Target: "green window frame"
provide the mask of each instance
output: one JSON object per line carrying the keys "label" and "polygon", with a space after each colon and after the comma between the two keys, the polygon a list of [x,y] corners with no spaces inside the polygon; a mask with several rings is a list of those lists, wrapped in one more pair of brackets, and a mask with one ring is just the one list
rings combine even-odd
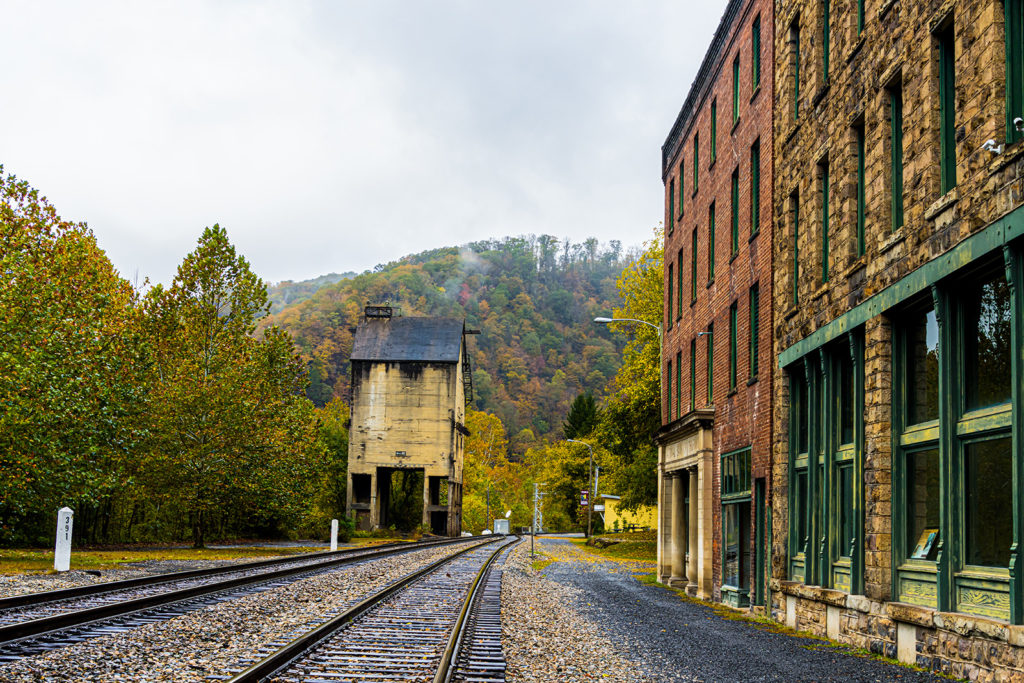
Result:
{"label": "green window frame", "polygon": [[829,236],[830,224],[829,216],[830,212],[829,197],[830,191],[829,164],[827,158],[819,166],[820,187],[821,195],[821,282],[826,284],[829,280],[830,244]]}
{"label": "green window frame", "polygon": [[673,264],[669,263],[668,268],[667,307],[666,314],[666,329],[671,329],[673,324],[673,317],[672,313],[673,309],[673,295],[675,287],[674,274],[674,269]]}
{"label": "green window frame", "polygon": [[713,407],[714,403],[713,379],[714,377],[714,324],[712,321],[708,326],[705,335],[707,339],[706,352],[706,361],[707,359],[706,374],[707,383],[706,392],[706,404]]}
{"label": "green window frame", "polygon": [[730,306],[729,313],[729,385],[730,393],[735,392],[737,388],[738,342],[738,302],[734,301]]}
{"label": "green window frame", "polygon": [[675,181],[673,177],[669,182],[668,201],[668,213],[666,225],[670,235],[674,232],[675,218]]}
{"label": "green window frame", "polygon": [[1024,261],[1019,243],[1004,246],[1001,254],[974,262],[931,287],[931,297],[911,301],[889,316],[901,323],[894,327],[893,380],[893,587],[900,600],[938,609],[1024,623],[1022,554],[1020,539],[1024,533],[1024,521],[1020,517],[1022,494],[1021,432],[1024,426],[1018,401],[1024,387],[1019,349],[1024,331],[1021,286],[1024,281]]}
{"label": "green window frame", "polygon": [[732,75],[733,79],[732,106],[732,119],[734,127],[739,120],[739,99],[740,85],[739,81],[740,63],[738,53],[733,62],[733,68]]}
{"label": "green window frame", "polygon": [[857,5],[856,10],[857,14],[856,18],[857,22],[857,35],[860,36],[864,30],[865,22],[865,4],[864,0],[857,0]]}
{"label": "green window frame", "polygon": [[794,20],[790,28],[790,42],[792,53],[793,77],[793,106],[792,110],[794,119],[798,119],[800,112],[799,100],[800,96],[800,37],[799,14]]}
{"label": "green window frame", "polygon": [[822,78],[826,83],[829,77],[830,39],[831,30],[830,9],[830,0],[822,0],[821,6],[822,10]]}
{"label": "green window frame", "polygon": [[676,315],[677,319],[682,319],[683,303],[684,287],[683,283],[684,259],[683,248],[679,247],[677,254],[677,288]]}
{"label": "green window frame", "polygon": [[799,240],[800,236],[799,225],[799,193],[795,190],[790,196],[790,209],[792,217],[793,253],[791,285],[792,289],[792,302],[794,306],[799,305],[799,282],[800,260]]}
{"label": "green window frame", "polygon": [[680,350],[676,355],[676,412],[675,417],[678,418],[681,416],[683,407],[682,396],[682,353]]}
{"label": "green window frame", "polygon": [[665,424],[672,421],[672,361],[670,360],[666,362],[666,378],[665,385],[666,393],[665,397],[666,407],[665,413],[666,417],[663,424]]}
{"label": "green window frame", "polygon": [[717,158],[717,99],[712,101],[710,109],[710,147],[709,152],[710,156],[709,167],[714,165]]}
{"label": "green window frame", "polygon": [[1024,118],[1024,0],[1004,0],[1004,29],[1006,64],[1006,137],[1007,143],[1017,142],[1024,138],[1024,134],[1018,130],[1014,122],[1014,118]]}
{"label": "green window frame", "polygon": [[807,572],[811,546],[809,493],[809,462],[810,458],[808,387],[801,363],[787,369],[789,392],[789,431],[788,438],[789,466],[788,470],[790,494],[789,498],[788,563],[788,575],[791,580],[804,582],[809,578]]}
{"label": "green window frame", "polygon": [[692,192],[694,196],[698,192],[699,184],[699,132],[695,132],[693,140],[693,188]]}
{"label": "green window frame", "polygon": [[715,204],[713,201],[709,207],[708,234],[708,285],[714,282],[715,276]]}
{"label": "green window frame", "polygon": [[759,283],[755,283],[750,287],[749,294],[749,313],[750,317],[749,326],[749,357],[748,362],[749,374],[749,378],[751,382],[757,378],[759,369],[759,336],[760,326],[759,303]]}
{"label": "green window frame", "polygon": [[689,410],[691,411],[695,410],[696,392],[696,338],[692,338],[690,344],[690,362],[689,369],[690,373],[689,402]]}
{"label": "green window frame", "polygon": [[761,30],[760,15],[754,19],[752,26],[751,45],[752,91],[756,92],[759,89],[761,72]]}
{"label": "green window frame", "polygon": [[865,200],[866,190],[865,163],[865,133],[863,121],[854,127],[855,147],[855,185],[856,219],[856,245],[858,257],[864,255],[866,248],[865,223],[865,210],[866,204]]}
{"label": "green window frame", "polygon": [[751,147],[750,157],[751,175],[750,198],[751,196],[751,238],[759,233],[760,217],[760,141],[758,138]]}
{"label": "green window frame", "polygon": [[698,239],[698,229],[694,227],[692,234],[691,263],[691,305],[696,302],[697,296],[697,261]]}
{"label": "green window frame", "polygon": [[940,178],[942,195],[949,192],[957,185],[956,171],[955,126],[955,51],[953,27],[951,23],[937,34],[939,65],[939,102],[940,124]]}
{"label": "green window frame", "polygon": [[735,258],[739,252],[739,168],[737,167],[733,172],[731,180],[731,258]]}
{"label": "green window frame", "polygon": [[903,226],[904,216],[903,193],[904,189],[903,172],[903,117],[902,88],[898,85],[889,89],[890,143],[890,161],[891,222],[893,233]]}
{"label": "green window frame", "polygon": [[736,607],[744,607],[749,604],[751,553],[750,519],[751,515],[751,449],[749,446],[722,455],[720,459],[720,497],[722,509],[722,530],[721,557],[723,602]]}
{"label": "green window frame", "polygon": [[681,157],[679,165],[678,177],[679,181],[679,188],[678,199],[679,203],[678,212],[678,217],[681,218],[684,214],[684,196],[685,174],[685,160]]}

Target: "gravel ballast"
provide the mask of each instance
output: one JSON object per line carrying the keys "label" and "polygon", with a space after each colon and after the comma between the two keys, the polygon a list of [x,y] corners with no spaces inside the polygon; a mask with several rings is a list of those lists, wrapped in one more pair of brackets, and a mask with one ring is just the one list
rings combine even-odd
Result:
{"label": "gravel ballast", "polygon": [[400,556],[378,559],[344,567],[329,573],[301,580],[289,585],[218,604],[166,621],[149,624],[129,632],[105,636],[5,665],[0,666],[0,681],[168,681],[183,682],[202,681],[210,674],[221,674],[235,662],[249,655],[260,645],[301,627],[311,627],[414,570],[456,551],[450,547],[414,551]]}

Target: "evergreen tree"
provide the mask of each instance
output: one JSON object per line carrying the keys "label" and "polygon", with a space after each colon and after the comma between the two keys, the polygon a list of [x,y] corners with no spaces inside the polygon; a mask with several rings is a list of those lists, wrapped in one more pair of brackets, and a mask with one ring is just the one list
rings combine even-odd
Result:
{"label": "evergreen tree", "polygon": [[563,424],[563,431],[566,439],[577,439],[590,435],[598,422],[598,412],[594,398],[590,391],[576,396],[570,408],[566,420]]}

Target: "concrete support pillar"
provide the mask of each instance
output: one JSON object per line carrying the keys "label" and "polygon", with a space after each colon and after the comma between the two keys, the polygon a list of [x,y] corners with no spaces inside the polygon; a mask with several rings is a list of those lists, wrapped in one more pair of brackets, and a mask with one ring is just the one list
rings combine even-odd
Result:
{"label": "concrete support pillar", "polygon": [[687,592],[693,594],[698,590],[697,580],[698,574],[697,566],[698,552],[698,532],[697,528],[698,514],[698,480],[696,468],[691,468],[688,472],[689,496],[688,533],[687,533],[689,560],[686,574],[688,579]]}
{"label": "concrete support pillar", "polygon": [[671,577],[668,585],[680,587],[686,587],[685,548],[686,535],[684,527],[685,523],[684,502],[684,476],[678,471],[672,478],[672,511],[671,528],[672,538]]}

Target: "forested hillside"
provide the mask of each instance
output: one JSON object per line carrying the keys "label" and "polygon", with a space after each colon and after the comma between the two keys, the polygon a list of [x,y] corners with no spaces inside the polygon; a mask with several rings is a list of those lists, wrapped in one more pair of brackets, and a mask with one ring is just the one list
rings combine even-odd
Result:
{"label": "forested hillside", "polygon": [[325,285],[307,299],[285,307],[263,323],[288,329],[309,362],[309,397],[320,407],[336,396],[347,400],[352,332],[366,303],[390,303],[407,316],[448,316],[465,318],[469,327],[482,333],[469,339],[476,408],[498,416],[508,431],[512,453],[521,453],[545,437],[561,438],[561,424],[574,397],[587,391],[601,396],[622,362],[622,337],[592,322],[595,316],[607,315],[621,303],[614,283],[631,257],[616,240],[603,247],[595,238],[578,244],[548,236],[528,236],[476,242],[460,247],[442,248],[408,256],[352,278]]}
{"label": "forested hillside", "polygon": [[331,273],[307,280],[296,282],[288,280],[273,284],[268,286],[268,296],[270,300],[270,313],[282,311],[287,305],[298,303],[307,299],[314,293],[324,286],[356,276],[356,272],[346,272],[344,273]]}

